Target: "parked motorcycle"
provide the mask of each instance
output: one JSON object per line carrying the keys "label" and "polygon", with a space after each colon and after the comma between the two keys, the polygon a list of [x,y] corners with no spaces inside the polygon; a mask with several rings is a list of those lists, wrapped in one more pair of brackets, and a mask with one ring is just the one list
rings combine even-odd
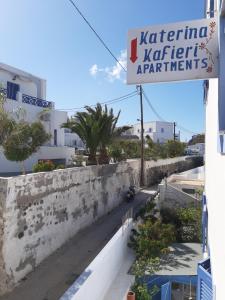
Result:
{"label": "parked motorcycle", "polygon": [[135,190],[135,186],[130,186],[127,192],[126,193],[126,201],[129,202],[134,200],[136,192]]}

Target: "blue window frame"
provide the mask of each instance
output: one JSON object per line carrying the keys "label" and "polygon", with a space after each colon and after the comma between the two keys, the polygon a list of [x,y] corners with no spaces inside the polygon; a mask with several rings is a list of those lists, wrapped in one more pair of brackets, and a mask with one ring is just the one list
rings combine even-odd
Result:
{"label": "blue window frame", "polygon": [[165,284],[161,286],[161,300],[171,300],[171,283],[170,281]]}
{"label": "blue window frame", "polygon": [[210,259],[208,257],[208,259],[199,263],[198,268],[198,279],[197,296],[197,300],[212,300],[213,298],[212,280],[211,273]]}
{"label": "blue window frame", "polygon": [[54,146],[57,146],[57,131],[58,130],[54,129]]}
{"label": "blue window frame", "polygon": [[20,89],[20,88],[19,84],[14,83],[10,82],[7,82],[7,98],[9,99],[16,100],[17,93]]}

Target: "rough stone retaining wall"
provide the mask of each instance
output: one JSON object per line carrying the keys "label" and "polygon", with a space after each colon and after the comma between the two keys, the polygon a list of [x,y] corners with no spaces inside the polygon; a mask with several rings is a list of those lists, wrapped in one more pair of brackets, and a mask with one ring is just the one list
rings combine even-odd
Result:
{"label": "rough stone retaining wall", "polygon": [[198,207],[201,206],[201,200],[196,198],[192,195],[188,194],[168,183],[161,183],[163,184],[159,184],[159,191],[160,195],[159,200],[159,204],[160,208],[174,208],[187,207],[194,206]]}
{"label": "rough stone retaining wall", "polygon": [[160,180],[164,178],[164,174],[167,173],[169,177],[169,175],[174,173],[178,173],[203,165],[203,158],[201,157],[189,157],[185,158],[184,157],[180,158],[171,158],[162,160],[154,161],[149,161],[145,162],[145,184],[146,186],[150,186],[154,184],[159,183]]}
{"label": "rough stone retaining wall", "polygon": [[[106,214],[123,201],[125,193],[130,184],[138,185],[140,173],[140,163],[137,159],[132,161],[116,164],[101,166],[93,166],[60,170],[56,170],[51,172],[31,174],[7,178],[0,178],[0,295],[8,291],[28,273],[34,269],[40,262],[52,253],[81,229],[93,223],[100,217]],[[188,161],[184,158],[176,158],[174,159],[146,163],[146,183],[149,185],[158,180],[164,170],[171,172],[178,168],[179,171],[193,167],[193,160]]]}

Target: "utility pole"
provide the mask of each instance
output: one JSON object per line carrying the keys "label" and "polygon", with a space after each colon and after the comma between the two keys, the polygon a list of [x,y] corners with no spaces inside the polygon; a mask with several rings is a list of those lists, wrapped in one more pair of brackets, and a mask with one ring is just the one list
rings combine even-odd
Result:
{"label": "utility pole", "polygon": [[140,85],[138,85],[137,88],[139,90],[140,100],[141,119],[141,162],[140,179],[140,186],[143,186],[144,184],[144,132],[143,115],[143,101],[142,97],[143,93],[142,86]]}
{"label": "utility pole", "polygon": [[173,125],[174,129],[173,132],[174,138],[174,142],[176,139],[176,122],[173,123],[174,127]]}

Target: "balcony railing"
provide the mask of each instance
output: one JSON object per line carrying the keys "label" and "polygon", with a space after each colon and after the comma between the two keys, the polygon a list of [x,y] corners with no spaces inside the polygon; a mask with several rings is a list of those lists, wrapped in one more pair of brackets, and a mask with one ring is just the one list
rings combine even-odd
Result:
{"label": "balcony railing", "polygon": [[52,106],[52,102],[41,99],[31,96],[24,94],[22,94],[22,102],[28,104],[45,108],[51,108]]}
{"label": "balcony railing", "polygon": [[197,300],[212,300],[213,298],[212,279],[211,275],[211,271],[210,258],[209,258],[204,261],[200,262],[198,265],[198,295]]}
{"label": "balcony railing", "polygon": [[[28,104],[40,107],[47,108],[52,108],[53,106],[53,102],[48,101],[38,98],[29,95],[23,94],[22,95],[22,102]],[[7,98],[7,89],[3,88],[0,88],[0,93],[3,93]]]}
{"label": "balcony railing", "polygon": [[6,96],[5,97],[7,96],[7,89],[3,88],[0,88],[0,93],[2,93]]}

